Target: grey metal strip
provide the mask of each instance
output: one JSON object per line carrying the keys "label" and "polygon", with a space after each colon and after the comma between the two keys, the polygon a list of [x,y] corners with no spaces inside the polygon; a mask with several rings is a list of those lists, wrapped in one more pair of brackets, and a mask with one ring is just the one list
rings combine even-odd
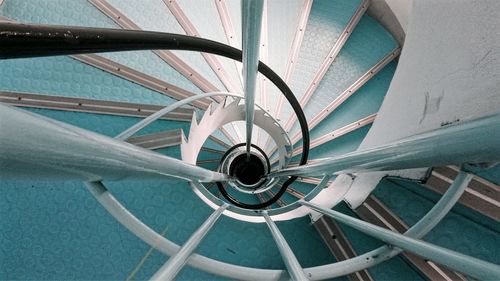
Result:
{"label": "grey metal strip", "polygon": [[[500,186],[490,182],[475,175],[465,190],[464,194],[460,198],[458,202],[476,211],[497,221],[500,221]],[[424,186],[433,191],[439,194],[443,194],[448,188],[450,184],[458,173],[454,167],[436,167],[432,172],[431,176],[427,181]]]}
{"label": "grey metal strip", "polygon": [[[69,111],[83,112],[121,116],[146,117],[163,108],[162,106],[154,105],[130,103],[98,100],[45,95],[18,92],[0,91],[0,102],[16,106],[25,107],[40,108]],[[190,122],[193,113],[193,109],[185,108],[179,108],[165,115],[160,119]]]}
{"label": "grey metal strip", "polygon": [[[221,81],[230,92],[237,93],[241,92],[241,87],[234,84],[231,80],[229,75],[217,58],[213,54],[201,53],[204,58],[215,73]],[[181,26],[186,32],[188,35],[200,37],[200,34],[182,10],[181,8],[175,0],[163,0],[163,1],[170,11],[175,17]]]}
{"label": "grey metal strip", "polygon": [[[329,249],[338,261],[346,260],[355,257],[357,255],[351,244],[337,223],[330,218],[326,216],[322,216],[313,223],[314,226]],[[373,279],[367,270],[363,270],[347,275],[347,276],[350,281],[356,281],[373,280]]]}
{"label": "grey metal strip", "polygon": [[[98,55],[94,54],[86,54],[84,55],[72,55],[71,57],[77,60],[103,70],[110,73],[143,86],[150,89],[175,99],[179,100],[196,95],[196,94],[180,88],[157,78],[148,75]],[[200,100],[193,102],[193,105],[201,109],[206,109],[211,102],[208,100]]]}
{"label": "grey metal strip", "polygon": [[176,129],[172,130],[158,133],[149,134],[141,136],[130,137],[126,141],[132,144],[143,147],[143,148],[152,149],[152,150],[180,145],[182,137],[182,129]]}
{"label": "grey metal strip", "polygon": [[[347,41],[351,34],[354,29],[361,19],[363,15],[368,8],[369,4],[369,0],[363,0],[363,1],[352,16],[341,34],[328,54],[318,70],[315,75],[305,92],[301,97],[300,102],[302,108],[304,108],[307,104],[331,65],[334,61],[338,55],[340,51]],[[289,130],[297,120],[296,115],[291,115],[287,122],[284,129]]]}
{"label": "grey metal strip", "polygon": [[286,192],[298,199],[299,199],[299,200],[304,198],[305,197],[305,193],[304,195],[303,193],[298,191],[291,187],[288,187]]}
{"label": "grey metal strip", "polygon": [[[165,50],[155,50],[154,53],[159,57],[189,80],[204,92],[210,92],[221,91],[218,88],[182,60],[171,51]],[[103,13],[124,29],[141,30],[141,28],[131,20],[105,0],[87,0]]]}
{"label": "grey metal strip", "polygon": [[[375,196],[371,195],[359,208],[355,210],[357,215],[364,220],[374,224],[380,226],[402,233],[406,232],[409,228],[407,224],[403,222],[400,218],[379,200]],[[460,274],[452,271],[440,265],[431,262],[419,257],[414,254],[405,251],[402,255],[409,262],[419,271],[423,274],[430,280],[467,280]]]}

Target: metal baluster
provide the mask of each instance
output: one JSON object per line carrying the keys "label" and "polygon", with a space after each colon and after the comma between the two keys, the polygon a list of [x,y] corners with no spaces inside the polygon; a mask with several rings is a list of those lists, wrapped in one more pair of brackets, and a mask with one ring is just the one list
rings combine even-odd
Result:
{"label": "metal baluster", "polygon": [[263,211],[263,215],[277,245],[286,267],[293,281],[294,280],[309,280],[305,274],[302,268],[294,254],[276,225],[268,215],[267,211]]}
{"label": "metal baluster", "polygon": [[243,0],[241,5],[242,13],[242,26],[243,74],[245,101],[246,127],[246,146],[247,156],[249,157],[250,153],[254,115],[255,92],[259,58],[259,49],[263,7],[263,0]]}
{"label": "metal baluster", "polygon": [[155,273],[151,280],[173,280],[183,267],[192,253],[197,247],[208,232],[223,212],[229,205],[228,204],[224,204],[215,211],[191,236],[188,240],[174,256],[170,257],[168,261]]}
{"label": "metal baluster", "polygon": [[[500,266],[469,256],[429,243],[403,235],[352,217],[333,210],[325,209],[315,204],[303,200],[299,201],[302,205],[307,206],[316,211],[333,218],[338,222],[345,224],[375,238],[379,239],[389,244],[408,251],[423,257],[429,260],[439,263],[452,269],[482,280],[497,280],[500,276]],[[463,173],[455,180],[454,185],[460,185],[467,184],[470,180],[470,175]]]}

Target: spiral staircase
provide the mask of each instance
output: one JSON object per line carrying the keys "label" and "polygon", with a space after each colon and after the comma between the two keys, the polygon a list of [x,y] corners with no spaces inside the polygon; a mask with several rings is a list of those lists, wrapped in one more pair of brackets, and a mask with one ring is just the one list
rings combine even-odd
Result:
{"label": "spiral staircase", "polygon": [[[397,66],[403,45],[413,44],[409,25],[406,42],[372,7],[385,1],[307,0],[228,1],[158,0],[136,1],[104,0],[74,0],[28,1],[0,0],[0,109],[0,219],[0,279],[5,280],[114,280],[118,279],[191,280],[307,280],[339,279],[358,280],[500,280],[499,231],[500,190],[499,184],[500,138],[499,98],[495,95],[472,109],[475,113],[462,120],[460,113],[448,114],[433,130],[427,115],[446,107],[447,98],[425,95],[424,115],[413,128],[410,109],[405,113],[405,94],[395,94],[405,65]],[[494,74],[498,69],[487,67],[499,56],[489,52],[471,64]]]}

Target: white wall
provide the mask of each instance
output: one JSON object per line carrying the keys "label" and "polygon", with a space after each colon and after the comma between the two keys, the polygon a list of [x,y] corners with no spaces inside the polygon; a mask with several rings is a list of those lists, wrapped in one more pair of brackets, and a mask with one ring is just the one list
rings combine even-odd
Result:
{"label": "white wall", "polygon": [[500,16],[500,0],[465,1],[445,0],[415,0],[410,23],[407,29],[406,40],[396,73],[374,124],[361,148],[380,144],[439,127],[446,124],[472,119],[500,112]]}

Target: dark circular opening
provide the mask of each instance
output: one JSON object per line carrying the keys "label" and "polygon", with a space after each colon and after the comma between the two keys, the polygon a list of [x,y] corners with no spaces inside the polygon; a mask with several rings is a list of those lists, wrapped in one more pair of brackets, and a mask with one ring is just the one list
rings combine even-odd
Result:
{"label": "dark circular opening", "polygon": [[265,168],[264,164],[258,156],[251,154],[248,158],[246,154],[241,154],[234,159],[231,164],[229,170],[230,175],[235,177],[242,183],[246,185],[254,185],[258,183],[265,173]]}

